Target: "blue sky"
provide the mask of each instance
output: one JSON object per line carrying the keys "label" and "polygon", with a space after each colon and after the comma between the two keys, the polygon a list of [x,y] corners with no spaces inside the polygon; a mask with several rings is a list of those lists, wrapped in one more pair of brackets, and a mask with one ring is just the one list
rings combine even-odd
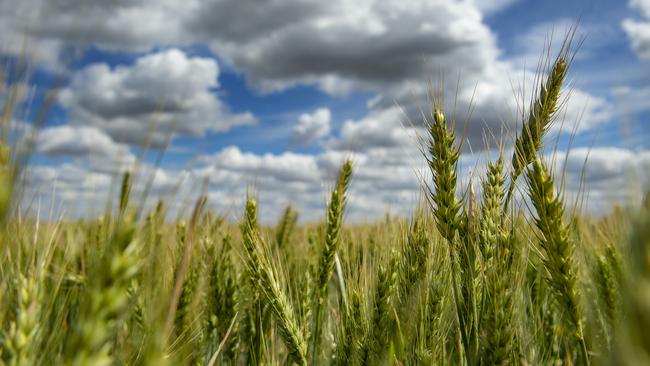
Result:
{"label": "blue sky", "polygon": [[[648,117],[650,89],[650,0],[561,1],[339,0],[326,3],[307,0],[236,1],[232,0],[169,0],[107,1],[97,5],[78,0],[54,2],[31,0],[17,3],[0,0],[0,52],[6,61],[26,54],[35,70],[30,80],[40,94],[55,84],[59,94],[45,126],[38,132],[36,151],[27,175],[27,193],[55,206],[58,215],[83,216],[101,211],[119,171],[137,169],[141,186],[153,178],[152,198],[169,197],[175,212],[183,212],[205,182],[212,207],[236,219],[245,193],[253,188],[261,201],[263,215],[272,221],[288,202],[293,202],[307,220],[321,218],[326,191],[342,158],[353,156],[357,165],[349,213],[353,219],[367,220],[391,212],[409,214],[418,200],[423,163],[417,149],[417,137],[423,133],[419,111],[429,108],[428,91],[444,75],[447,112],[454,114],[453,94],[458,93],[455,115],[468,126],[461,174],[465,185],[480,162],[496,157],[495,141],[484,147],[485,136],[492,136],[508,145],[520,122],[518,108],[526,105],[538,62],[549,40],[556,51],[568,28],[578,23],[577,40],[584,40],[572,65],[564,95],[569,97],[549,141],[553,149],[565,151],[573,140],[566,166],[566,193],[570,198],[588,190],[587,211],[602,212],[613,204],[627,201],[649,180],[650,152]],[[170,138],[161,165],[155,165],[157,155]],[[586,188],[580,184],[586,154]],[[137,163],[143,146],[149,146],[141,164]],[[626,185],[625,195],[609,187]],[[29,118],[16,117],[17,123],[30,123]]]}

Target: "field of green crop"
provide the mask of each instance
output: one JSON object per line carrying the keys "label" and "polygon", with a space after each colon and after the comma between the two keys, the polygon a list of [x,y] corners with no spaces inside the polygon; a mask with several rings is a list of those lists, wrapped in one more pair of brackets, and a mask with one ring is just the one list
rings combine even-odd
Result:
{"label": "field of green crop", "polygon": [[[433,100],[421,146],[429,168],[423,189],[425,199],[410,218],[391,218],[364,225],[345,224],[348,185],[355,179],[354,161],[344,161],[328,198],[324,223],[298,224],[298,213],[288,206],[275,228],[258,224],[256,196],[251,192],[236,224],[208,211],[205,197],[198,200],[190,217],[170,223],[162,200],[151,212],[141,212],[130,198],[132,175],[124,172],[118,206],[97,219],[41,221],[24,214],[15,198],[23,159],[3,135],[0,160],[0,365],[447,365],[592,365],[650,365],[650,209],[647,198],[641,208],[617,209],[608,216],[594,218],[578,213],[562,194],[561,181],[541,152],[543,137],[555,119],[561,92],[571,60],[570,47],[564,47],[545,71],[514,142],[514,153],[502,156],[485,167],[478,194],[458,186],[459,144],[443,106]],[[9,123],[9,107],[5,106],[3,124]]]}

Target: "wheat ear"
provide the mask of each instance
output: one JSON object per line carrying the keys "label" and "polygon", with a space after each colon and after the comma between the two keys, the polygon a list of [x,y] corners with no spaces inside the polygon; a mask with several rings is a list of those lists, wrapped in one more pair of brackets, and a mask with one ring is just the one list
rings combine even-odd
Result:
{"label": "wheat ear", "polygon": [[481,360],[490,365],[501,365],[513,361],[518,352],[516,348],[516,334],[514,298],[517,288],[514,248],[514,233],[508,230],[500,210],[505,193],[503,171],[503,163],[501,157],[494,163],[488,163],[487,179],[483,182],[483,194],[479,235],[480,246],[483,259],[483,268],[485,284],[483,295],[482,316],[481,320],[483,332],[481,352]]}
{"label": "wheat ear", "polygon": [[429,189],[429,196],[437,226],[439,232],[450,244],[454,242],[455,233],[459,225],[459,213],[461,205],[456,196],[457,174],[457,168],[460,151],[455,144],[454,131],[447,128],[445,115],[440,109],[434,108],[433,120],[429,125],[429,137],[427,161],[433,177],[434,190]]}
{"label": "wheat ear", "polygon": [[132,215],[127,214],[118,225],[107,250],[88,277],[89,281],[87,293],[82,302],[79,317],[72,331],[64,357],[66,365],[111,365],[115,360],[111,350],[115,337],[118,321],[129,305],[128,289],[132,279],[138,274],[140,267],[140,243],[134,238],[135,232],[135,223]]}
{"label": "wheat ear", "polygon": [[278,248],[282,250],[286,247],[289,242],[294,228],[297,222],[298,218],[298,213],[293,210],[291,205],[288,205],[285,209],[284,213],[278,225],[276,232],[276,243]]}
{"label": "wheat ear", "polygon": [[565,46],[555,61],[545,81],[541,83],[538,97],[532,103],[527,121],[523,125],[522,130],[515,142],[515,148],[512,158],[512,170],[510,176],[510,182],[504,206],[504,211],[508,206],[512,195],[514,191],[516,181],[523,171],[525,167],[531,163],[535,158],[542,145],[544,136],[550,128],[559,104],[561,90],[567,74],[568,64],[566,57],[568,46]]}
{"label": "wheat ear", "polygon": [[41,283],[37,280],[36,275],[30,275],[26,276],[19,272],[16,285],[17,299],[17,304],[15,320],[11,322],[5,345],[8,352],[9,358],[8,365],[31,365],[35,363],[34,347],[36,344],[36,337],[41,327],[39,320],[42,304],[41,304],[43,288]]}
{"label": "wheat ear", "polygon": [[282,289],[276,272],[273,267],[268,250],[258,231],[256,223],[256,201],[249,198],[246,205],[246,217],[242,226],[243,241],[246,252],[246,267],[251,275],[254,286],[263,295],[271,309],[279,328],[280,334],[284,341],[292,360],[301,365],[307,365],[306,353],[307,345],[296,318],[294,310]]}
{"label": "wheat ear", "polygon": [[400,268],[399,257],[394,251],[390,256],[389,263],[386,265],[380,264],[376,280],[374,297],[373,301],[371,323],[361,348],[362,364],[367,365],[380,364],[386,361],[383,358],[391,339],[391,332],[394,321],[393,310],[397,296],[396,290],[396,286],[398,278],[398,269]]}
{"label": "wheat ear", "polygon": [[452,289],[459,331],[467,363],[472,364],[474,357],[472,352],[474,343],[470,338],[473,331],[470,321],[471,316],[466,308],[459,295],[458,286],[461,274],[457,261],[459,255],[456,251],[456,243],[458,230],[462,223],[459,215],[461,204],[456,195],[458,161],[460,153],[459,148],[455,143],[455,135],[452,129],[448,129],[444,113],[434,105],[433,120],[429,125],[428,154],[425,155],[433,178],[433,188],[428,187],[428,198],[432,208],[437,228],[440,234],[448,243],[450,247],[448,251],[450,257]]}
{"label": "wheat ear", "polygon": [[346,194],[352,174],[353,165],[351,161],[347,160],[343,164],[340,169],[334,190],[332,191],[327,211],[326,233],[324,247],[320,257],[315,287],[313,312],[312,310],[313,322],[312,331],[311,335],[312,339],[312,363],[316,363],[318,358],[320,345],[322,324],[323,320],[323,307],[327,301],[328,293],[328,285],[334,268],[335,260],[335,255],[339,249],[340,241],[340,233],[343,219],[343,215],[347,199]]}
{"label": "wheat ear", "polygon": [[529,190],[529,195],[536,212],[535,223],[540,233],[540,244],[544,257],[542,258],[551,286],[555,292],[556,300],[567,315],[570,322],[574,329],[575,336],[580,345],[584,363],[589,365],[589,356],[586,345],[583,326],[583,313],[580,300],[580,294],[576,264],[573,258],[575,247],[568,226],[564,221],[564,205],[560,196],[556,195],[553,178],[547,168],[539,159],[535,159],[531,167],[527,169],[526,177]]}

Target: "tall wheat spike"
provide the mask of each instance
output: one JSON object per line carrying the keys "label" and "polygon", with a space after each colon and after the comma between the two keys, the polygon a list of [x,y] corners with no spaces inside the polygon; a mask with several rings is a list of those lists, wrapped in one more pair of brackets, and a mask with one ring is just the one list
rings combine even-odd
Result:
{"label": "tall wheat spike", "polygon": [[481,254],[486,261],[493,257],[500,233],[503,228],[503,217],[501,214],[500,209],[503,202],[505,189],[504,185],[503,168],[503,162],[500,157],[495,163],[488,163],[488,169],[487,178],[483,184],[483,196],[481,208],[481,216],[479,233]]}
{"label": "tall wheat spike", "polygon": [[432,208],[438,232],[448,242],[451,271],[451,282],[458,325],[466,362],[473,365],[477,344],[473,336],[475,328],[473,324],[472,306],[466,306],[475,299],[467,298],[470,294],[467,281],[469,268],[460,268],[459,259],[467,264],[466,252],[462,246],[467,245],[465,234],[457,231],[464,225],[460,215],[461,203],[456,196],[458,163],[460,151],[455,142],[455,135],[453,129],[448,129],[445,115],[434,102],[433,113],[433,120],[429,124],[428,154],[425,155],[433,178],[433,188],[428,187],[428,198]]}
{"label": "tall wheat spike", "polygon": [[294,310],[282,289],[271,261],[269,252],[256,227],[256,201],[249,198],[246,205],[246,217],[242,226],[242,235],[247,258],[246,265],[247,269],[251,275],[256,288],[264,297],[272,312],[279,327],[280,333],[286,345],[292,360],[301,365],[307,365],[307,345],[296,318]]}
{"label": "tall wheat spike", "polygon": [[510,176],[510,182],[504,206],[504,211],[509,203],[515,188],[516,181],[526,166],[532,163],[542,146],[543,138],[548,131],[554,119],[559,105],[561,90],[567,74],[569,64],[568,59],[571,46],[572,35],[569,34],[545,80],[540,83],[538,96],[531,104],[527,121],[523,124],[522,129],[515,142],[515,148],[512,158],[512,170]]}
{"label": "tall wheat spike", "polygon": [[312,348],[312,363],[317,363],[320,353],[320,347],[323,317],[323,307],[326,306],[328,294],[328,286],[334,268],[335,256],[339,249],[340,241],[340,235],[344,212],[347,199],[346,195],[352,174],[353,165],[351,160],[347,160],[343,164],[340,169],[334,190],[332,191],[327,210],[326,233],[324,247],[319,259],[315,288],[312,316],[313,325],[311,334]]}
{"label": "tall wheat spike", "polygon": [[573,328],[576,339],[579,343],[584,364],[589,364],[590,359],[585,340],[583,320],[583,311],[581,303],[577,269],[574,257],[575,247],[568,225],[564,221],[564,204],[559,195],[556,194],[552,175],[539,159],[535,159],[527,172],[526,176],[529,189],[529,195],[536,212],[535,223],[540,233],[540,245],[544,255],[543,261],[551,286],[555,292],[555,297],[558,303],[566,314]]}
{"label": "tall wheat spike", "polygon": [[455,136],[453,130],[448,129],[445,116],[440,109],[434,106],[433,120],[429,125],[429,136],[427,161],[433,177],[433,190],[429,189],[429,197],[432,204],[437,227],[442,237],[452,244],[455,239],[456,231],[459,225],[459,213],[461,205],[456,196],[457,174],[458,161],[460,153],[458,148],[455,144]]}
{"label": "tall wheat spike", "polygon": [[484,290],[481,311],[482,334],[481,349],[481,360],[487,364],[500,365],[513,361],[518,353],[515,349],[515,342],[516,334],[512,319],[516,319],[514,312],[514,296],[517,274],[513,272],[514,266],[513,242],[514,236],[505,226],[505,221],[501,214],[501,207],[505,194],[503,171],[503,163],[501,157],[494,163],[488,163],[488,169],[487,176],[483,183],[483,197],[482,201],[479,236],[480,248],[483,259]]}

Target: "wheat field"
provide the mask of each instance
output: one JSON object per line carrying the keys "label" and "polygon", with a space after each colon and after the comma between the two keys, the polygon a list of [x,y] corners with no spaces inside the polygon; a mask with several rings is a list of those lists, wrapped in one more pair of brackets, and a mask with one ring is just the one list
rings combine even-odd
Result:
{"label": "wheat field", "polygon": [[[488,163],[479,179],[480,195],[459,186],[458,165],[461,150],[449,112],[434,99],[426,116],[427,135],[422,137],[421,150],[428,167],[421,204],[409,218],[389,217],[371,224],[346,224],[345,215],[349,183],[355,179],[354,160],[343,162],[328,198],[323,223],[299,224],[297,211],[288,206],[275,226],[259,225],[255,195],[251,192],[235,223],[208,210],[205,196],[197,200],[190,216],[170,222],[166,201],[145,213],[130,197],[133,175],[123,172],[118,206],[99,217],[76,220],[41,221],[23,213],[17,200],[24,153],[12,147],[5,133],[0,151],[0,365],[463,365],[650,365],[650,207],[647,196],[641,208],[616,208],[611,214],[596,218],[580,213],[564,195],[553,165],[542,153],[543,138],[554,121],[572,56],[569,47],[563,47],[544,73],[514,141],[514,151]],[[11,112],[4,112],[3,126],[9,123]]]}

